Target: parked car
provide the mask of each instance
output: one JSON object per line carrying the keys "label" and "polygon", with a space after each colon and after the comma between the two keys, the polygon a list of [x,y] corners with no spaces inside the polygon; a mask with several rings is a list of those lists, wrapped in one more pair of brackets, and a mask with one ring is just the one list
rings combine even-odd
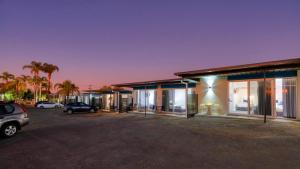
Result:
{"label": "parked car", "polygon": [[38,106],[35,107],[40,108],[61,108],[65,106],[59,103],[47,102],[43,102],[36,105]]}
{"label": "parked car", "polygon": [[36,106],[43,103],[47,103],[49,101],[39,101],[35,103],[34,106],[34,107],[38,107]]}
{"label": "parked car", "polygon": [[71,114],[74,112],[90,112],[92,113],[97,112],[98,108],[95,106],[88,105],[84,103],[80,102],[76,102],[78,103],[70,103],[64,106],[64,112],[68,112],[66,113]]}
{"label": "parked car", "polygon": [[28,115],[25,108],[18,104],[14,103],[5,103],[1,102],[0,105],[0,135],[3,137],[11,137],[15,135],[21,128],[29,123],[29,120]]}

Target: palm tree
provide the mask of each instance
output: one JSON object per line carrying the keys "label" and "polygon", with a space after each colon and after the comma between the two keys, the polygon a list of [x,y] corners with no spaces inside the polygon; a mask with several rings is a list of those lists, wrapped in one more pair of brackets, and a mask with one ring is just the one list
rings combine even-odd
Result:
{"label": "palm tree", "polygon": [[16,77],[12,83],[12,84],[14,87],[16,94],[16,96],[20,98],[21,97],[20,94],[21,92],[25,92],[27,89],[27,83],[30,78],[30,76],[22,75],[17,77]]}
{"label": "palm tree", "polygon": [[47,89],[48,87],[48,82],[46,77],[32,77],[29,79],[29,83],[37,87],[34,88],[36,89],[35,94],[35,100],[36,102],[40,100],[42,93],[43,88]]}
{"label": "palm tree", "polygon": [[44,63],[42,66],[42,71],[47,74],[48,86],[48,90],[47,88],[49,95],[50,93],[51,87],[51,83],[52,75],[55,71],[57,72],[59,71],[59,67],[53,64]]}
{"label": "palm tree", "polygon": [[25,65],[24,64],[23,69],[30,69],[31,73],[32,74],[36,77],[38,77],[40,72],[41,72],[42,68],[42,63],[40,62],[32,61],[29,65]]}
{"label": "palm tree", "polygon": [[29,65],[25,65],[24,64],[23,69],[30,69],[31,75],[32,73],[33,77],[31,80],[32,84],[33,84],[34,90],[35,101],[39,100],[38,99],[38,84],[34,83],[38,80],[39,74],[41,72],[42,68],[42,63],[40,62],[32,61]]}
{"label": "palm tree", "polygon": [[4,72],[0,75],[0,79],[3,79],[5,83],[8,83],[10,81],[8,80],[12,80],[16,77],[14,75],[9,73],[10,72]]}
{"label": "palm tree", "polygon": [[54,88],[55,87],[58,91],[57,92],[62,95],[65,96],[65,104],[66,102],[66,98],[69,98],[70,95],[72,94],[72,95],[76,93],[79,93],[79,87],[76,86],[72,81],[68,80],[64,81],[65,82],[55,84]]}

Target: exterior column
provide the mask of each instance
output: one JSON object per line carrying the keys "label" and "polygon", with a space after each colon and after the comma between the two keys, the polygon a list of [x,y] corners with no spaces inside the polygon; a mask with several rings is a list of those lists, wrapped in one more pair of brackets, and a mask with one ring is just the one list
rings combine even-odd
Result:
{"label": "exterior column", "polygon": [[297,109],[296,114],[296,119],[299,120],[300,120],[300,70],[298,70],[297,73],[297,86],[296,93],[297,91],[296,96],[297,96],[296,101],[297,105],[296,103],[296,111]]}
{"label": "exterior column", "polygon": [[186,95],[185,93],[186,99],[185,97],[186,103],[186,118],[189,118],[188,103],[188,83],[185,83],[185,91]]}
{"label": "exterior column", "polygon": [[157,106],[156,110],[157,112],[161,112],[162,104],[162,90],[160,84],[157,89],[156,96],[156,108]]}

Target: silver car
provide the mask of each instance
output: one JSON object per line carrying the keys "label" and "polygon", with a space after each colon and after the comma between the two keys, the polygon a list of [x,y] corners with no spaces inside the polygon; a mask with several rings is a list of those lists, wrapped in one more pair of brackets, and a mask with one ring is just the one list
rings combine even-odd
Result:
{"label": "silver car", "polygon": [[0,135],[3,137],[11,137],[15,135],[21,128],[29,123],[29,120],[27,112],[26,114],[26,109],[19,105],[15,103],[0,103]]}

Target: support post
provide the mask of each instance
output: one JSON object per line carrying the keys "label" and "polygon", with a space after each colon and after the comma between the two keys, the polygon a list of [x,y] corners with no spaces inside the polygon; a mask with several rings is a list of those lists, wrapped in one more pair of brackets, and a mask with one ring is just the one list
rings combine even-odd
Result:
{"label": "support post", "polygon": [[146,118],[147,106],[147,87],[145,86],[144,94],[145,96],[145,116]]}
{"label": "support post", "polygon": [[264,123],[266,123],[267,119],[267,114],[266,103],[267,105],[266,100],[267,95],[266,84],[266,71],[264,71],[264,98],[263,103],[264,103],[263,107],[264,115]]}
{"label": "support post", "polygon": [[121,92],[117,91],[117,108],[119,113],[121,113],[120,106],[121,108],[120,104],[121,105],[120,93]]}
{"label": "support post", "polygon": [[189,118],[188,105],[188,83],[183,81],[182,79],[181,82],[183,84],[185,84],[185,88],[186,98],[185,97],[186,101],[186,118]]}

